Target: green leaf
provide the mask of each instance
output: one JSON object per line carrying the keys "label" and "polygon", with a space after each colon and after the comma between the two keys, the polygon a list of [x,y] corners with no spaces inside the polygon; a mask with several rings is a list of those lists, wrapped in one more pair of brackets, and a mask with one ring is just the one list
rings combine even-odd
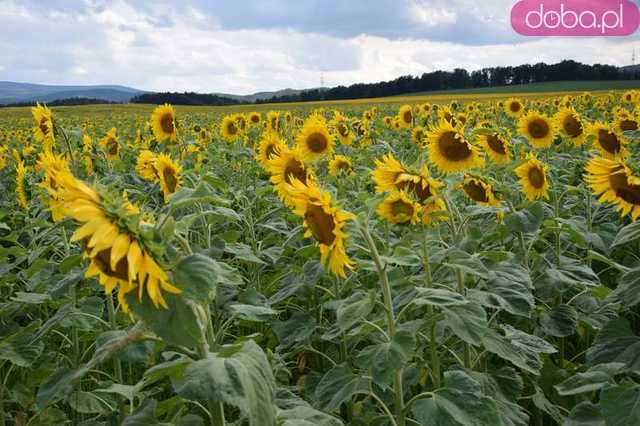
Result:
{"label": "green leaf", "polygon": [[523,388],[523,381],[520,375],[512,367],[503,367],[492,373],[469,372],[470,376],[475,380],[481,384],[484,394],[494,399],[496,403],[501,418],[505,425],[514,426],[529,426],[529,417],[525,410],[518,403],[518,398],[521,396]]}
{"label": "green leaf", "polygon": [[67,398],[67,402],[76,412],[87,414],[106,414],[113,411],[115,408],[108,405],[100,398],[91,392],[81,391],[75,391]]}
{"label": "green leaf", "polygon": [[203,203],[228,204],[229,201],[222,199],[217,195],[212,187],[202,180],[194,189],[185,187],[181,188],[170,197],[170,204],[175,208],[189,206],[198,203]]}
{"label": "green leaf", "polygon": [[20,292],[16,292],[11,300],[16,302],[30,304],[41,304],[51,300],[51,296],[46,293],[34,293]]}
{"label": "green leaf", "polygon": [[368,346],[361,351],[356,357],[356,363],[362,368],[369,369],[375,382],[382,386],[389,385],[392,381],[396,371],[404,366],[411,358],[415,350],[416,343],[414,334],[407,331],[398,331],[392,340],[393,341]]}
{"label": "green leaf", "polygon": [[228,243],[223,250],[227,253],[233,254],[236,258],[250,263],[254,263],[264,265],[268,264],[258,257],[248,245],[241,243],[235,242],[237,243]]}
{"label": "green leaf", "polygon": [[600,396],[600,405],[602,414],[607,426],[628,426],[640,424],[640,385],[627,383],[616,386],[610,386],[601,391]]}
{"label": "green leaf", "polygon": [[262,306],[257,306],[246,304],[241,304],[237,303],[229,306],[229,309],[232,315],[243,320],[257,322],[264,322],[268,320],[278,314],[278,312],[268,307]]}
{"label": "green leaf", "polygon": [[616,235],[614,240],[611,245],[611,248],[613,248],[636,241],[636,240],[640,239],[640,222],[632,222],[632,223],[623,227]]}
{"label": "green leaf", "polygon": [[44,343],[40,341],[36,342],[34,331],[40,328],[40,321],[32,322],[29,326],[20,329],[15,333],[11,335],[3,337],[0,341],[0,359],[7,360],[20,367],[30,367],[40,356],[44,349]]}
{"label": "green leaf", "polygon": [[155,412],[157,405],[157,401],[152,399],[147,399],[133,412],[128,416],[124,420],[121,426],[156,426],[161,424],[158,421],[155,416]]}
{"label": "green leaf", "polygon": [[36,402],[39,409],[42,410],[49,405],[54,403],[67,396],[72,392],[74,387],[73,382],[79,375],[79,370],[71,369],[65,367],[61,367],[56,370],[43,382],[38,391],[36,398]]}
{"label": "green leaf", "polygon": [[235,406],[248,418],[249,424],[259,426],[267,424],[275,424],[275,407],[273,402],[274,382],[270,365],[262,349],[252,339],[240,344],[222,348],[219,352],[209,354],[208,358],[196,361],[186,367],[183,378],[173,380],[176,393],[186,399],[204,401],[210,400],[222,402]]}
{"label": "green leaf", "polygon": [[175,266],[173,272],[173,281],[175,285],[183,291],[182,296],[189,298],[197,302],[207,302],[214,299],[216,290],[216,286],[220,281],[219,272],[220,270],[218,262],[208,257],[201,254],[194,254],[182,258]]}
{"label": "green leaf", "polygon": [[550,401],[548,399],[541,388],[534,384],[535,392],[532,398],[532,401],[537,408],[542,411],[546,413],[554,419],[557,424],[562,424],[564,420],[562,413],[558,407]]}
{"label": "green leaf", "polygon": [[349,298],[341,301],[336,313],[337,318],[336,323],[340,330],[344,332],[360,322],[362,318],[366,318],[372,311],[374,306],[374,301],[370,295],[361,291],[353,293]]}
{"label": "green leaf", "polygon": [[[129,362],[147,362],[155,347],[155,342],[146,340],[130,344],[125,348],[117,353],[115,356],[118,360]],[[96,345],[96,350],[102,348],[116,340],[126,336],[127,332],[123,330],[109,330],[98,335],[95,341]]]}
{"label": "green leaf", "polygon": [[610,303],[619,303],[623,306],[628,309],[633,307],[640,303],[640,268],[635,268],[623,274],[618,283],[617,286],[609,296],[606,301]]}
{"label": "green leaf", "polygon": [[587,352],[587,362],[591,365],[615,362],[624,363],[627,368],[636,371],[640,371],[640,337],[633,334],[629,323],[625,318],[617,318],[607,322],[597,335],[592,345]]}
{"label": "green leaf", "polygon": [[477,287],[468,290],[469,297],[487,308],[498,309],[520,316],[529,317],[535,305],[533,295],[531,290],[532,286],[529,271],[525,269],[521,266],[512,262],[502,262],[494,266],[490,267],[490,276],[488,280],[480,283]]}
{"label": "green leaf", "polygon": [[596,365],[585,372],[576,374],[559,384],[554,386],[559,395],[563,396],[570,395],[574,395],[598,390],[604,387],[608,384],[615,384],[614,376],[619,373],[624,369],[625,365],[621,363],[609,363]]}
{"label": "green leaf", "polygon": [[502,426],[507,425],[499,414],[498,407],[493,399],[484,395],[480,384],[463,371],[446,371],[444,375],[444,387],[434,391],[432,398],[419,400],[414,404],[413,412],[417,421],[422,425],[429,426],[433,425],[444,426],[479,426],[483,425]]}
{"label": "green leaf", "polygon": [[546,353],[553,353],[557,351],[544,340],[537,337],[520,331],[508,326],[503,326],[504,337],[491,329],[483,337],[482,342],[486,350],[497,355],[518,367],[535,375],[539,375],[543,364],[539,354]]}
{"label": "green leaf", "polygon": [[290,318],[284,321],[273,322],[272,327],[277,336],[281,346],[285,348],[297,343],[308,342],[316,327],[316,321],[314,317],[307,313],[303,312],[294,312]]}
{"label": "green leaf", "polygon": [[504,221],[508,228],[511,232],[532,233],[536,232],[540,227],[544,218],[544,210],[542,204],[538,202],[529,205],[528,209],[524,209],[516,212],[512,212],[506,215]]}
{"label": "green leaf", "polygon": [[573,407],[563,426],[607,426],[600,411],[600,407],[593,404],[587,401],[583,401]]}
{"label": "green leaf", "polygon": [[551,311],[547,312],[541,316],[540,321],[542,328],[547,335],[558,337],[566,337],[572,335],[576,329],[578,317],[576,310],[571,306],[564,304],[554,305]]}
{"label": "green leaf", "polygon": [[476,276],[484,279],[488,278],[489,274],[487,269],[477,254],[472,255],[464,251],[457,249],[452,249],[447,253],[446,261],[442,264],[460,270],[470,275]]}
{"label": "green leaf", "polygon": [[468,302],[463,296],[458,293],[449,290],[438,288],[431,288],[417,287],[415,289],[417,293],[416,297],[410,302],[418,306],[428,305],[439,306],[454,306],[467,304]]}
{"label": "green leaf", "polygon": [[342,364],[334,367],[324,375],[318,384],[315,390],[315,397],[318,402],[321,409],[325,411],[332,412],[338,408],[345,401],[350,400],[352,396],[361,393],[368,393],[368,381],[362,377],[354,374],[346,364]]}
{"label": "green leaf", "polygon": [[444,318],[444,324],[450,328],[454,334],[469,344],[478,345],[482,343],[483,335],[488,331],[486,313],[480,305],[473,303],[469,304],[458,306],[443,307]]}
{"label": "green leaf", "polygon": [[392,256],[380,256],[383,261],[387,264],[398,266],[417,266],[422,265],[423,261],[421,257],[412,248],[402,245],[398,245],[394,250]]}
{"label": "green leaf", "polygon": [[555,285],[562,284],[568,286],[584,285],[594,287],[600,284],[599,278],[591,268],[585,264],[562,256],[559,268],[553,267],[549,268],[545,271],[547,276]]}
{"label": "green leaf", "polygon": [[278,426],[343,426],[342,421],[328,414],[315,409],[304,400],[296,396],[287,390],[279,389],[276,394],[276,403],[278,407],[277,422]]}

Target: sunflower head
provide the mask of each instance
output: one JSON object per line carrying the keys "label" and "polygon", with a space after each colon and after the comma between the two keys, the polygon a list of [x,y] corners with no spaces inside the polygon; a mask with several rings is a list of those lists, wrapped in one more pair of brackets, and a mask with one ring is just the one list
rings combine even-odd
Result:
{"label": "sunflower head", "polygon": [[630,114],[620,113],[616,114],[615,121],[615,130],[621,133],[628,131],[636,131],[639,127],[639,123],[638,118],[636,114]]}
{"label": "sunflower head", "polygon": [[585,136],[586,132],[580,115],[572,108],[566,108],[566,107],[559,110],[554,117],[555,125],[568,139],[573,146],[580,146],[584,144]]}
{"label": "sunflower head", "polygon": [[103,148],[106,154],[107,159],[112,160],[116,160],[119,158],[120,148],[120,144],[116,128],[114,127],[109,130],[105,136],[101,139],[100,144]]}
{"label": "sunflower head", "polygon": [[532,200],[543,198],[548,199],[549,182],[548,173],[548,166],[542,164],[533,154],[529,154],[527,160],[521,165],[515,169],[516,174],[519,178],[520,183],[522,187],[523,192],[527,199]]}
{"label": "sunflower head", "polygon": [[136,163],[136,170],[141,177],[146,180],[152,183],[159,183],[159,178],[155,166],[157,155],[151,151],[147,150],[142,150],[138,156]]}
{"label": "sunflower head", "polygon": [[16,165],[16,188],[15,190],[18,197],[18,203],[20,207],[24,210],[28,210],[28,199],[26,190],[27,186],[26,182],[28,169],[25,165],[23,161],[19,161]]}
{"label": "sunflower head", "polygon": [[182,181],[181,172],[181,168],[179,164],[173,160],[167,155],[163,153],[157,155],[155,160],[153,166],[157,175],[158,182],[163,192],[165,202],[169,200],[170,195],[177,191],[177,190],[181,185]]}
{"label": "sunflower head", "polygon": [[493,161],[497,163],[504,163],[511,160],[512,153],[512,149],[509,132],[493,131],[490,132],[484,131],[478,134],[477,139],[479,145],[483,147],[484,151],[489,157]]}
{"label": "sunflower head", "polygon": [[454,128],[450,122],[445,121],[441,121],[438,127],[432,129],[428,135],[428,147],[430,160],[442,173],[452,173],[476,167],[484,167],[484,159],[479,153],[478,148],[466,141],[463,133],[458,129]]}
{"label": "sunflower head", "polygon": [[465,193],[470,199],[483,206],[496,206],[500,204],[494,193],[491,185],[485,180],[477,176],[469,174],[465,174],[464,179],[461,185],[462,188]]}
{"label": "sunflower head", "polygon": [[409,105],[404,105],[400,107],[398,112],[397,117],[400,127],[409,128],[413,126],[414,117],[413,114],[413,108]]}
{"label": "sunflower head", "polygon": [[335,155],[329,163],[329,174],[332,176],[337,177],[341,175],[352,176],[355,174],[353,169],[351,160],[349,157],[342,155]]}
{"label": "sunflower head", "polygon": [[166,103],[155,108],[152,114],[151,119],[152,130],[155,138],[159,143],[166,140],[175,141],[177,137],[176,115],[172,106]]}
{"label": "sunflower head", "polygon": [[264,167],[266,167],[267,163],[272,159],[279,155],[279,153],[286,145],[280,138],[277,133],[270,131],[266,131],[263,135],[261,139],[258,147],[257,158],[259,163]]}
{"label": "sunflower head", "polygon": [[38,102],[36,106],[31,108],[32,115],[34,120],[33,136],[39,142],[45,144],[45,150],[50,149],[55,141],[54,132],[53,118],[51,110],[45,105],[40,105]]}
{"label": "sunflower head", "polygon": [[620,159],[609,159],[601,157],[595,157],[589,161],[586,167],[586,171],[585,180],[590,187],[594,195],[599,197],[600,202],[607,202],[616,206],[618,211],[622,217],[630,214],[634,222],[640,215],[640,177],[634,174],[630,168]]}
{"label": "sunflower head", "polygon": [[350,128],[349,122],[345,120],[347,119],[343,119],[338,121],[334,124],[335,133],[339,141],[344,145],[351,145],[351,144],[355,138],[355,131]]}
{"label": "sunflower head", "polygon": [[298,180],[305,185],[310,185],[314,178],[312,171],[305,164],[304,158],[300,152],[296,149],[290,149],[284,145],[279,151],[278,155],[274,156],[267,161],[266,166],[267,171],[271,174],[270,180],[283,203],[288,206],[292,206],[291,185],[294,180]]}
{"label": "sunflower head", "polygon": [[521,100],[516,98],[510,98],[505,102],[504,107],[505,112],[508,116],[516,118],[523,114],[524,106]]}
{"label": "sunflower head", "polygon": [[242,136],[242,131],[239,126],[235,115],[229,115],[224,117],[220,125],[220,132],[223,138],[227,141],[234,141]]}
{"label": "sunflower head", "polygon": [[531,111],[519,119],[518,126],[518,130],[521,135],[525,136],[531,145],[535,148],[547,148],[551,146],[554,140],[557,129],[556,124],[548,117],[535,111]]}
{"label": "sunflower head", "polygon": [[297,148],[306,160],[313,161],[330,154],[333,152],[334,139],[328,130],[325,122],[323,118],[317,115],[311,115],[305,122],[301,130],[296,139]]}
{"label": "sunflower head", "polygon": [[426,138],[427,134],[425,128],[421,126],[416,126],[412,131],[412,140],[417,146],[422,147],[425,145]]}
{"label": "sunflower head", "polygon": [[421,206],[404,191],[395,191],[388,195],[377,207],[377,214],[383,219],[395,224],[414,224],[418,223],[420,219],[419,215],[421,212]]}
{"label": "sunflower head", "polygon": [[618,158],[625,159],[629,153],[626,147],[627,142],[623,135],[610,125],[601,122],[597,122],[588,127],[588,135],[591,135],[595,146],[605,158],[613,159]]}
{"label": "sunflower head", "polygon": [[266,124],[267,128],[271,130],[272,131],[278,132],[280,127],[279,125],[279,121],[280,113],[277,111],[270,111],[267,113]]}
{"label": "sunflower head", "polygon": [[262,120],[261,114],[258,112],[254,111],[249,114],[249,125],[254,126],[256,126],[260,124]]}

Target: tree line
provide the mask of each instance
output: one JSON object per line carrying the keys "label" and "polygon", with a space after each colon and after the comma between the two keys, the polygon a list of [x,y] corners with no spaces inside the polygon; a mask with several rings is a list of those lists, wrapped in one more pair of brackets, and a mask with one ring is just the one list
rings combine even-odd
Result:
{"label": "tree line", "polygon": [[197,106],[210,105],[232,105],[239,104],[239,101],[229,98],[211,94],[203,94],[192,92],[186,92],[182,93],[174,92],[164,92],[160,93],[146,93],[137,95],[130,100],[131,103],[156,104],[162,104],[167,103],[175,105],[193,105]]}

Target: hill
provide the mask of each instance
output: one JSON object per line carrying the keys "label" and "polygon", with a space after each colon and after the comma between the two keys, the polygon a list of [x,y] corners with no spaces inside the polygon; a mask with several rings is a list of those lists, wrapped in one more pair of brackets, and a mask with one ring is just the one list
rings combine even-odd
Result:
{"label": "hill", "polygon": [[0,81],[0,104],[28,103],[36,101],[45,102],[51,102],[56,100],[74,98],[84,98],[101,99],[111,102],[128,102],[132,97],[146,92],[140,90],[124,86],[114,85],[97,85],[87,86],[45,85],[4,81]]}

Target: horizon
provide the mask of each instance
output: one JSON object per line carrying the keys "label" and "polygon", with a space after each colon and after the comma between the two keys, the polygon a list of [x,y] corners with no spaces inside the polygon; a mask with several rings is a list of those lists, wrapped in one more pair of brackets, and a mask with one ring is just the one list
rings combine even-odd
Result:
{"label": "horizon", "polygon": [[[478,4],[469,0],[413,0],[368,2],[356,1],[348,3],[311,1],[304,4],[292,4],[282,0],[251,3],[239,13],[234,6],[220,1],[208,2],[193,0],[177,5],[159,1],[150,6],[136,0],[90,1],[57,0],[42,6],[33,1],[0,0],[0,48],[6,53],[0,60],[0,80],[48,85],[117,85],[153,92],[169,91],[247,95],[290,88],[296,90],[386,81],[405,75],[419,75],[425,72],[463,68],[470,71],[493,66],[510,66],[538,62],[555,63],[567,59],[589,64],[599,63],[621,66],[630,64],[633,50],[640,47],[638,35],[615,38],[590,37],[574,38],[520,37],[511,27],[508,16],[513,1],[495,0]],[[52,48],[48,40],[56,40]]]}

